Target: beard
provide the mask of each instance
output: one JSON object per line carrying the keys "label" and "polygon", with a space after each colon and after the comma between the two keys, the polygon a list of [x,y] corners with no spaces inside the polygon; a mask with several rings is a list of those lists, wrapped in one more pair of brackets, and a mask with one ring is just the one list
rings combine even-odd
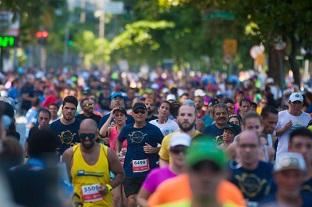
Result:
{"label": "beard", "polygon": [[95,144],[95,142],[91,141],[87,144],[83,141],[81,143],[84,148],[87,149],[91,149]]}
{"label": "beard", "polygon": [[[180,123],[182,122],[178,122],[178,125],[180,129],[184,132],[187,132],[193,129],[195,125],[195,122],[192,123],[184,122]],[[187,123],[187,125],[185,124]]]}

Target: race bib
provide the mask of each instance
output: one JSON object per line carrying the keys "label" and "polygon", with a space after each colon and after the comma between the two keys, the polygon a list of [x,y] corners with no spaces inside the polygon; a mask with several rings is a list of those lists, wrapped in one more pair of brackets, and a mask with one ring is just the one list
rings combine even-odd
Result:
{"label": "race bib", "polygon": [[145,172],[150,170],[149,162],[148,159],[144,159],[140,160],[133,160],[132,163],[132,169],[133,173],[138,173]]}
{"label": "race bib", "polygon": [[82,186],[82,197],[85,203],[86,202],[94,202],[99,201],[103,199],[103,196],[99,193],[100,185],[98,184],[94,184],[92,185],[86,185]]}

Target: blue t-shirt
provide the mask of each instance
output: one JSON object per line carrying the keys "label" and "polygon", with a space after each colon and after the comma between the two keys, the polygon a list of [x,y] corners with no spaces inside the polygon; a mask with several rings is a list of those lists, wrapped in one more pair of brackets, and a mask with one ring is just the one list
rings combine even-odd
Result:
{"label": "blue t-shirt", "polygon": [[[271,194],[265,198],[259,203],[259,207],[264,207],[281,206],[285,206],[285,204],[282,204],[278,205],[276,196],[275,194]],[[311,207],[312,202],[312,198],[311,194],[303,192],[301,193],[302,203],[301,207]]]}
{"label": "blue t-shirt", "polygon": [[208,135],[214,137],[221,136],[223,134],[224,130],[225,129],[220,129],[217,127],[216,126],[214,123],[213,125],[211,125],[205,128],[203,134]]}
{"label": "blue t-shirt", "polygon": [[121,131],[118,138],[122,143],[126,139],[128,143],[127,152],[125,156],[124,167],[126,176],[131,177],[144,177],[154,168],[158,167],[157,163],[159,159],[158,153],[148,154],[145,153],[143,148],[146,142],[153,147],[157,147],[158,144],[161,144],[163,137],[163,135],[159,128],[149,123],[145,123],[147,124],[142,128],[136,128],[132,125],[126,125]]}
{"label": "blue t-shirt", "polygon": [[[98,128],[100,129],[105,123],[108,119],[110,115],[110,113],[109,113],[105,115],[101,118],[101,119],[98,124]],[[126,125],[132,125],[134,124],[134,120],[132,116],[127,114],[126,115],[126,119],[127,117],[126,121]]]}
{"label": "blue t-shirt", "polygon": [[244,168],[238,165],[234,166],[230,166],[231,175],[229,180],[234,184],[240,189],[243,194],[245,199],[249,201],[255,202],[259,202],[272,192],[272,181],[273,183],[272,177],[273,165],[262,161],[260,161],[256,169],[250,170]]}
{"label": "blue t-shirt", "polygon": [[72,124],[68,125],[64,125],[61,121],[60,119],[59,119],[51,123],[49,127],[56,133],[59,138],[59,141],[58,152],[62,155],[66,149],[70,147],[79,142],[80,142],[78,135],[78,133],[80,125],[80,121],[79,119],[75,119],[75,120]]}

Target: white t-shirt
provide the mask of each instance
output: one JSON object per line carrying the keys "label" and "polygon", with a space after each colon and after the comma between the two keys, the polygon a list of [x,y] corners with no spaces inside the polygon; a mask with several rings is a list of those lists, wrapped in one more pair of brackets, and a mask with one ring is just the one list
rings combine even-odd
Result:
{"label": "white t-shirt", "polygon": [[306,127],[309,123],[311,119],[311,117],[308,113],[304,112],[300,113],[302,114],[298,116],[294,116],[289,113],[288,110],[283,110],[285,111],[280,111],[278,115],[278,122],[276,128],[279,129],[283,127],[290,121],[292,122],[292,127],[285,132],[279,137],[278,138],[278,143],[276,155],[278,156],[279,153],[286,152],[288,151],[288,147],[289,137],[290,132],[297,128],[302,127]]}
{"label": "white t-shirt", "polygon": [[179,130],[179,128],[178,124],[174,121],[170,119],[168,119],[166,123],[162,124],[161,125],[158,121],[158,119],[154,120],[153,120],[148,123],[150,123],[158,127],[164,136],[168,135],[169,134],[178,130]]}

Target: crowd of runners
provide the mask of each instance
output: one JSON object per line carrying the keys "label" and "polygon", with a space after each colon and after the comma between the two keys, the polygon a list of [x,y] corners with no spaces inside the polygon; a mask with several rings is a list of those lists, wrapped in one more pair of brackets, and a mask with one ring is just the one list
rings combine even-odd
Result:
{"label": "crowd of runners", "polygon": [[[71,70],[65,68],[57,71],[52,69],[48,71],[23,70],[8,73],[0,76],[0,123],[0,160],[1,164],[0,177],[0,196],[1,206],[58,207],[91,207],[95,206],[112,207],[157,207],[241,207],[245,206],[254,207],[289,207],[312,206],[312,92],[307,88],[302,89],[289,84],[287,89],[280,90],[273,80],[255,72],[246,73],[242,77],[218,73],[213,75],[190,71],[172,72],[158,68],[149,73],[114,72]],[[22,133],[17,130],[17,119],[21,117],[26,117],[25,129]]]}

